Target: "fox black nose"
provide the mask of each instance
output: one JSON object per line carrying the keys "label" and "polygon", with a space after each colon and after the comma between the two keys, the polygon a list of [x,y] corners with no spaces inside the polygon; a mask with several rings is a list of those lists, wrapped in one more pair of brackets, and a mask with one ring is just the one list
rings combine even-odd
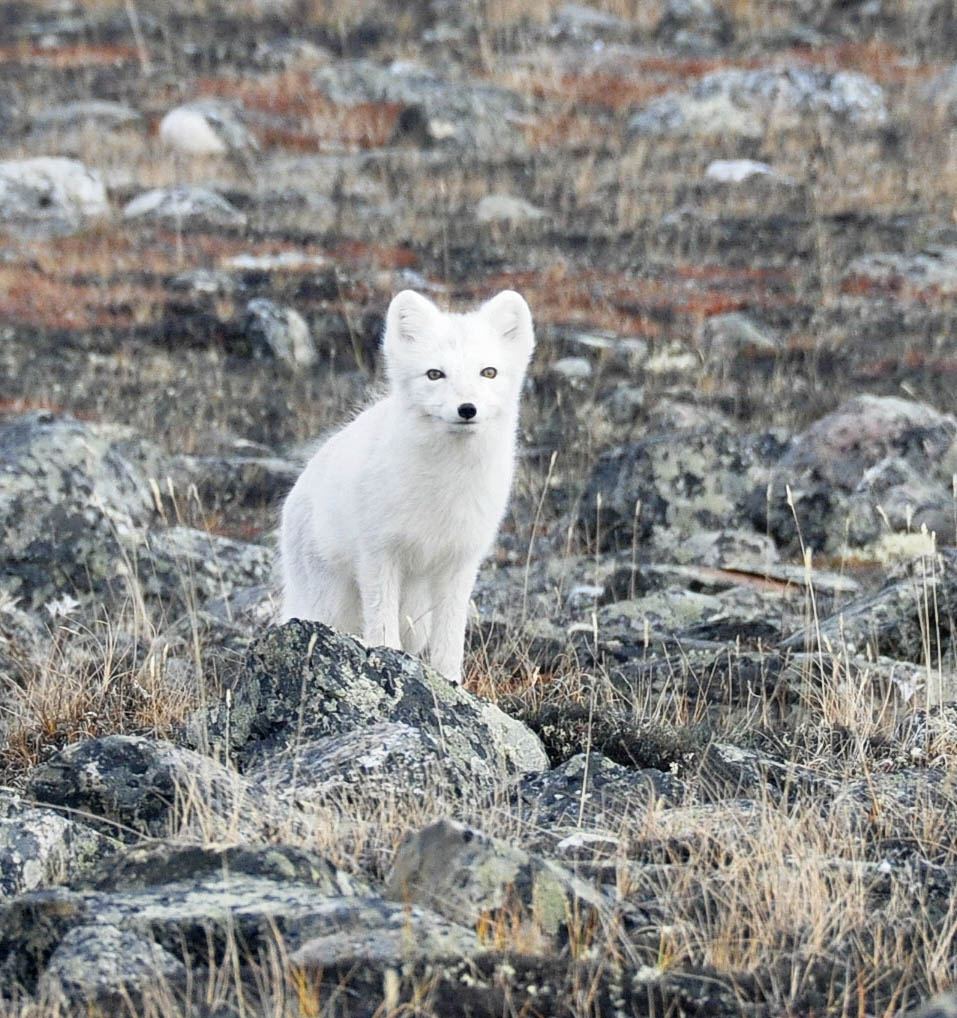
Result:
{"label": "fox black nose", "polygon": [[463,403],[456,409],[460,417],[465,420],[470,420],[476,416],[477,410],[473,403]]}

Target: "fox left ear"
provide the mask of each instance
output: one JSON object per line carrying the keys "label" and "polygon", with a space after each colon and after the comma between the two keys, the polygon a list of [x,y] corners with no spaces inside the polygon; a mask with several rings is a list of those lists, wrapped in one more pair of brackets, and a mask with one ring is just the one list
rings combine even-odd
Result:
{"label": "fox left ear", "polygon": [[492,324],[495,330],[507,341],[515,344],[530,356],[531,352],[534,347],[534,335],[532,317],[527,303],[521,295],[512,290],[504,290],[481,306],[480,311]]}

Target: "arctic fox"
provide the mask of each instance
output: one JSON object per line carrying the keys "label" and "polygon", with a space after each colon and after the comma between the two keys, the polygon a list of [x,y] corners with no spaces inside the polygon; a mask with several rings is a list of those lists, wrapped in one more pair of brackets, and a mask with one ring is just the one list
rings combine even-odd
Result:
{"label": "arctic fox", "polygon": [[460,683],[468,604],[480,562],[491,547],[505,509],[513,474],[520,391],[534,344],[532,316],[521,295],[507,289],[468,314],[445,313],[421,295],[407,289],[394,296],[387,313],[383,344],[388,390],[385,396],[332,436],[316,451],[283,504],[280,553],[283,588],[282,617],[320,620],[339,630],[361,635],[367,644],[399,648],[418,656],[427,651],[431,665],[453,683]]}

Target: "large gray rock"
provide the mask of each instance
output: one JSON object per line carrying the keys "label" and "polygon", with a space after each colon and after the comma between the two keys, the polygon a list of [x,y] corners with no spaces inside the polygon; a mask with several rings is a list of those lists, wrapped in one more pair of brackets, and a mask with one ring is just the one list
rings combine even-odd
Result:
{"label": "large gray rock", "polygon": [[[75,890],[57,889],[25,894],[0,905],[0,989],[6,995],[18,986],[28,992],[57,991],[70,998],[99,999],[147,988],[186,975],[187,969],[195,978],[209,963],[219,961],[228,942],[235,945],[237,963],[244,969],[259,961],[261,950],[296,950],[305,939],[334,933],[350,924],[350,909],[341,906],[355,895],[369,896],[368,884],[352,877],[314,853],[286,846],[209,848],[187,845],[154,844],[130,849],[103,861],[99,880]],[[395,910],[386,906],[383,911],[394,918]]]}
{"label": "large gray rock", "polygon": [[212,835],[253,838],[296,821],[296,817],[230,769],[201,754],[168,743],[139,736],[114,735],[72,744],[35,769],[29,777],[28,793],[39,802],[86,816],[92,827],[125,841],[146,835],[163,838],[179,831],[193,830]]}
{"label": "large gray rock", "polygon": [[[937,493],[913,490],[911,506],[929,511],[947,504],[953,468],[952,450],[957,432],[957,419],[928,406],[901,398],[864,395],[852,398],[802,432],[775,465],[769,482],[756,487],[748,501],[749,515],[756,528],[770,533],[780,544],[796,551],[803,545],[819,552],[839,552],[847,537],[858,545],[876,536],[878,512],[883,495],[901,484],[901,471],[883,471],[881,482],[873,471],[888,459],[898,459],[927,481],[936,481]],[[871,507],[870,521],[862,500],[869,495]]]}
{"label": "large gray rock", "polygon": [[1,793],[0,798],[0,899],[68,879],[73,879],[92,866],[105,854],[115,850],[120,843],[104,836],[86,825],[50,809],[41,809],[26,804],[10,793]]}
{"label": "large gray rock", "polygon": [[615,449],[602,456],[589,479],[579,511],[579,525],[591,541],[597,539],[602,549],[628,549],[649,543],[666,551],[702,530],[717,530],[740,517],[742,508],[756,485],[765,483],[770,469],[786,448],[786,438],[775,434],[740,436],[727,427],[708,423],[696,428],[670,428]]}
{"label": "large gray rock", "polygon": [[450,920],[479,930],[480,938],[493,945],[501,938],[532,944],[540,937],[543,945],[579,935],[581,931],[571,928],[576,921],[587,926],[589,914],[609,913],[612,902],[554,862],[532,855],[463,824],[443,819],[407,836],[399,848],[385,886],[385,895],[397,901],[412,902],[433,909]]}
{"label": "large gray rock", "polygon": [[310,368],[316,363],[318,355],[306,320],[294,308],[280,305],[265,298],[257,298],[248,303],[242,330],[249,343],[254,357],[275,359],[292,368]]}
{"label": "large gray rock", "polygon": [[[267,549],[188,527],[164,527],[157,511],[167,476],[176,472],[158,450],[123,430],[86,424],[67,416],[42,411],[22,415],[0,426],[0,523],[5,535],[0,554],[0,592],[19,600],[20,608],[37,609],[64,595],[129,600],[131,593],[190,608],[207,599],[221,597],[235,589],[265,583],[272,571]],[[244,466],[227,469],[241,490]]]}
{"label": "large gray rock", "polygon": [[0,523],[5,537],[0,555],[0,588],[29,607],[38,607],[60,593],[123,587],[129,569],[123,548],[154,516],[148,482],[116,448],[110,439],[68,416],[41,411],[22,415],[0,427]]}
{"label": "large gray rock", "polygon": [[876,292],[913,298],[919,295],[937,295],[942,298],[957,295],[957,246],[939,245],[909,254],[894,252],[882,252],[858,256],[849,263],[844,273],[842,281],[844,288],[856,292],[863,288]]}
{"label": "large gray rock", "polygon": [[627,127],[630,137],[681,136],[735,136],[760,139],[769,130],[793,130],[822,118],[834,124],[858,129],[879,127],[888,120],[882,88],[864,75],[846,71],[830,72],[820,68],[795,66],[778,69],[756,69],[729,68],[712,72],[699,79],[687,92],[668,94],[652,102],[632,117]]}
{"label": "large gray rock", "polygon": [[152,189],[135,197],[123,207],[124,219],[154,221],[168,227],[193,229],[198,227],[243,228],[248,218],[217,192],[207,187],[193,186],[183,186]]}
{"label": "large gray rock", "polygon": [[265,632],[251,648],[245,671],[232,692],[229,710],[224,702],[211,711],[204,721],[212,741],[225,739],[228,731],[231,746],[244,759],[286,753],[293,757],[299,747],[315,739],[366,729],[383,721],[417,729],[450,760],[452,773],[471,774],[475,780],[486,781],[543,770],[548,762],[535,734],[491,703],[479,699],[450,684],[410,655],[384,648],[368,648],[353,638],[338,634],[321,623],[294,620]]}
{"label": "large gray rock", "polygon": [[44,156],[33,158],[0,162],[0,219],[6,228],[25,234],[62,235],[77,232],[89,222],[108,214],[110,208],[104,184],[98,172],[73,159]]}

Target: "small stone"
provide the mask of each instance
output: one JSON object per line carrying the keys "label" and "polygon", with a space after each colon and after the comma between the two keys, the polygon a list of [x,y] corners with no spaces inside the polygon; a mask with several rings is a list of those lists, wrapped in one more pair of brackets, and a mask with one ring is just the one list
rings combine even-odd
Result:
{"label": "small stone", "polygon": [[266,298],[258,298],[248,302],[243,329],[251,344],[253,357],[275,359],[293,368],[310,368],[317,362],[318,356],[308,325],[303,317],[293,308],[280,305]]}
{"label": "small stone", "polygon": [[536,222],[545,217],[545,212],[523,199],[506,194],[498,193],[487,195],[480,200],[475,210],[476,221],[485,224],[506,224],[513,227]]}

